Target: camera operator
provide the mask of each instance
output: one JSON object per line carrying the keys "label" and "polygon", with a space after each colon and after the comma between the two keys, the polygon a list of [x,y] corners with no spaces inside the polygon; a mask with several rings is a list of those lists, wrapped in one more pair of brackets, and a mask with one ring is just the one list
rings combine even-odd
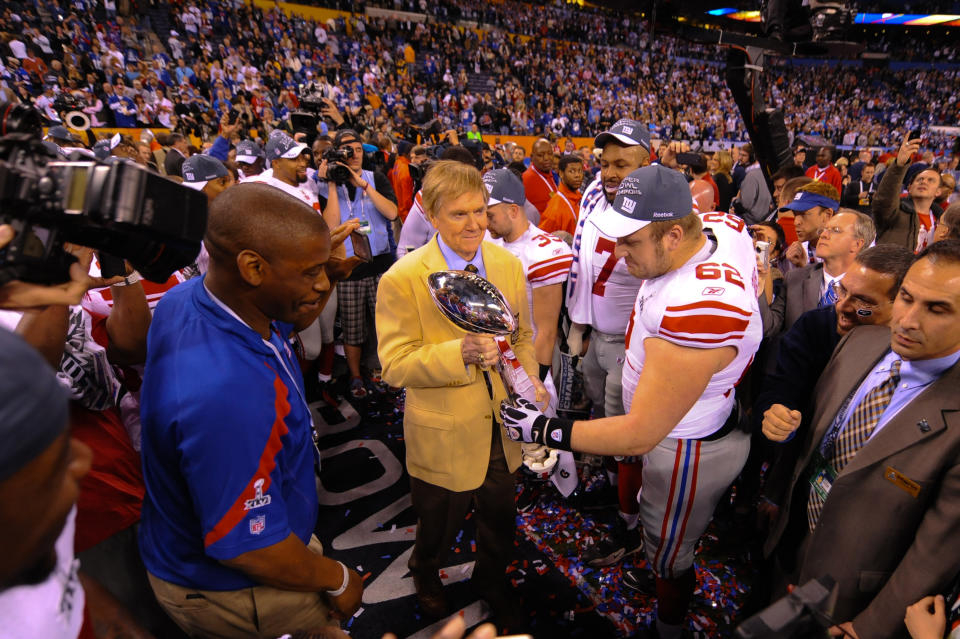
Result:
{"label": "camera operator", "polygon": [[[79,261],[71,265],[69,270],[70,280],[62,284],[47,286],[29,283],[16,280],[10,281],[0,286],[0,309],[15,310],[44,307],[54,305],[72,305],[79,304],[85,293],[91,288],[105,285],[102,281],[89,275],[89,259],[86,264]],[[0,250],[15,237],[14,229],[9,225],[0,225]]]}
{"label": "camera operator", "polygon": [[[330,197],[331,209],[335,197],[339,210],[339,223],[357,218],[369,241],[372,261],[356,268],[352,275],[338,285],[338,304],[343,334],[345,354],[351,377],[351,395],[356,399],[366,398],[367,392],[360,368],[363,345],[373,326],[375,316],[376,294],[380,276],[389,269],[394,260],[391,221],[397,218],[398,212],[395,193],[387,177],[382,172],[363,169],[363,148],[360,136],[353,130],[345,129],[337,132],[330,152],[340,154],[344,159],[318,169],[318,178],[328,180],[320,185],[320,194]],[[347,240],[346,245],[348,257],[355,254],[352,242]]]}

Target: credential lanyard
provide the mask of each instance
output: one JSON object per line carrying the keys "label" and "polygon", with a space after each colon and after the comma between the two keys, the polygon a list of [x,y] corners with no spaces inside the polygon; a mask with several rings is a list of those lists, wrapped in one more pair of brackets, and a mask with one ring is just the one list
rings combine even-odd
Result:
{"label": "credential lanyard", "polygon": [[557,186],[553,183],[552,179],[549,180],[542,175],[539,170],[533,167],[533,172],[547,185],[550,192],[553,193],[557,191]]}

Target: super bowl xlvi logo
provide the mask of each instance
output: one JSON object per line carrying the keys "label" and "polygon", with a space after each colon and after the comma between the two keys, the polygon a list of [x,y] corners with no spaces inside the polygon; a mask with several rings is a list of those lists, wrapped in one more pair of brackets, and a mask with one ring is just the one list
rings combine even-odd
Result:
{"label": "super bowl xlvi logo", "polygon": [[250,533],[254,535],[258,535],[262,533],[265,529],[265,515],[260,515],[253,518],[249,521],[249,529]]}
{"label": "super bowl xlvi logo", "polygon": [[725,291],[725,287],[707,287],[702,291],[702,295],[709,296],[721,296]]}
{"label": "super bowl xlvi logo", "polygon": [[632,214],[634,212],[637,202],[631,198],[625,197],[622,202],[622,207],[624,212],[628,214]]}
{"label": "super bowl xlvi logo", "polygon": [[262,477],[254,481],[255,497],[244,501],[244,510],[248,511],[252,509],[260,508],[270,504],[272,500],[271,495],[263,495],[263,485],[265,481]]}

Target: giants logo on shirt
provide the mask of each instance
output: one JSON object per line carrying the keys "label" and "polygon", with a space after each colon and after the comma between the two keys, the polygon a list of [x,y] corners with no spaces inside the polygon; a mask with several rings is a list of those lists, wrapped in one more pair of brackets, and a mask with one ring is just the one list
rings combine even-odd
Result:
{"label": "giants logo on shirt", "polygon": [[265,480],[263,478],[259,478],[254,482],[255,497],[244,501],[244,510],[248,511],[254,509],[263,507],[270,504],[272,500],[271,495],[263,495],[263,485]]}

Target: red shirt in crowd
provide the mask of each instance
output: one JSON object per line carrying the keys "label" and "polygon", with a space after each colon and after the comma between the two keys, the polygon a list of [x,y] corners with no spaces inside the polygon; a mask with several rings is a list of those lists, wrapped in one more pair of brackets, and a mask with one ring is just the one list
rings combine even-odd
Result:
{"label": "red shirt in crowd", "polygon": [[522,176],[526,199],[531,202],[538,211],[542,214],[554,193],[558,190],[555,181],[554,183],[552,172],[544,173],[539,171],[532,163]]}
{"label": "red shirt in crowd", "polygon": [[831,164],[822,170],[819,166],[815,165],[809,168],[806,172],[806,176],[816,181],[824,182],[833,185],[837,190],[838,194],[842,193],[842,177],[838,169]]}

